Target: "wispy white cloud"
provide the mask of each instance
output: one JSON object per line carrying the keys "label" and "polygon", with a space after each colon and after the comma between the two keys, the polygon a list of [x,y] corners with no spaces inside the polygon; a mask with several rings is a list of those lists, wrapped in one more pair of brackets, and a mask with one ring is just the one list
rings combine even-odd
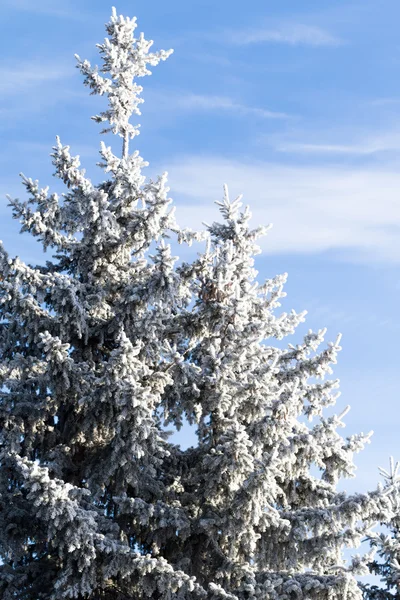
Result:
{"label": "wispy white cloud", "polygon": [[16,11],[27,12],[35,14],[40,14],[64,18],[82,20],[85,16],[81,10],[76,6],[72,5],[68,0],[63,0],[63,2],[57,2],[54,0],[2,0],[2,8],[7,8]]}
{"label": "wispy white cloud", "polygon": [[400,151],[400,133],[390,133],[367,137],[359,140],[355,143],[312,143],[292,141],[284,142],[279,142],[275,145],[275,149],[279,152],[287,153],[323,155],[355,155],[364,156],[376,154],[381,152],[396,151]]}
{"label": "wispy white cloud", "polygon": [[292,117],[284,112],[279,112],[257,107],[249,106],[245,104],[238,102],[231,97],[210,95],[188,94],[165,95],[164,98],[167,99],[169,106],[173,106],[175,110],[199,111],[224,111],[236,114],[242,116],[253,116],[265,119],[288,119]]}
{"label": "wispy white cloud", "polygon": [[311,297],[306,304],[309,315],[316,322],[323,322],[327,328],[339,329],[341,327],[349,325],[356,327],[356,328],[365,326],[366,324],[392,330],[400,330],[400,324],[398,320],[390,317],[383,318],[378,306],[376,311],[371,310],[371,306],[360,306],[357,312],[353,312],[346,309],[339,310],[335,303],[322,303],[318,297]]}
{"label": "wispy white cloud", "polygon": [[12,68],[7,65],[0,64],[0,77],[2,84],[0,99],[0,129],[3,130],[14,127],[15,123],[21,123],[35,115],[43,114],[51,107],[59,103],[75,102],[81,104],[85,96],[74,89],[70,89],[68,78],[76,74],[73,63],[66,65],[59,61],[41,61],[39,57],[16,65]]}
{"label": "wispy white cloud", "polygon": [[[21,154],[39,155],[45,159],[53,152],[53,146],[55,146],[55,137],[54,135],[48,143],[23,140],[17,140],[14,142],[10,142],[10,146],[14,147]],[[68,144],[71,150],[71,153],[85,159],[95,159],[100,158],[100,143],[97,144],[95,139],[92,145],[68,139]],[[0,149],[0,159],[5,154]]]}
{"label": "wispy white cloud", "polygon": [[353,145],[327,144],[315,144],[292,142],[281,144],[275,148],[280,152],[310,154],[370,154],[376,151],[375,148]]}
{"label": "wispy white cloud", "polygon": [[1,100],[6,96],[18,94],[31,88],[43,85],[45,83],[63,79],[75,73],[71,65],[66,67],[57,63],[44,63],[37,59],[10,67],[8,66],[0,65],[0,78],[2,82],[1,91]]}
{"label": "wispy white cloud", "polygon": [[[233,63],[232,59],[225,56],[222,56],[215,53],[207,52],[195,52],[189,57],[199,62],[205,63],[209,63],[223,67],[232,67]],[[237,65],[237,61],[235,61],[236,67]]]}
{"label": "wispy white cloud", "polygon": [[231,32],[226,35],[226,39],[232,43],[240,45],[267,43],[273,43],[286,44],[295,46],[300,45],[319,47],[324,46],[338,46],[344,43],[342,39],[319,27],[301,24],[285,24],[270,28],[257,28],[241,31]]}
{"label": "wispy white cloud", "polygon": [[254,217],[254,223],[274,223],[274,228],[264,243],[267,252],[278,253],[317,253],[333,251],[342,257],[356,261],[375,261],[400,262],[400,173],[394,169],[362,168],[352,168],[337,166],[310,166],[298,167],[269,163],[252,163],[230,160],[215,156],[185,156],[169,162],[170,182],[173,195],[179,202],[176,218],[185,226],[201,226],[202,221],[209,221],[219,215],[212,202],[221,196],[221,183],[228,183],[232,195],[244,192],[246,201],[250,204]]}
{"label": "wispy white cloud", "polygon": [[400,102],[400,97],[398,96],[396,97],[387,97],[377,98],[368,102],[368,104],[372,106],[376,106],[380,107],[383,106],[398,105]]}

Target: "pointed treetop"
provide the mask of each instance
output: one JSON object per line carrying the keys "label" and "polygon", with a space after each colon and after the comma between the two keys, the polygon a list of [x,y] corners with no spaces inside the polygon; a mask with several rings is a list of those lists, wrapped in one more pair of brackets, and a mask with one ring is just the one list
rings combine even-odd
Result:
{"label": "pointed treetop", "polygon": [[140,115],[139,105],[144,101],[140,96],[143,88],[135,82],[135,78],[150,75],[151,72],[146,65],[156,66],[161,60],[165,60],[172,54],[173,50],[150,53],[150,49],[153,44],[153,40],[145,40],[142,32],[137,39],[134,34],[137,25],[136,18],[131,19],[118,14],[114,6],[110,20],[106,25],[106,30],[109,36],[105,39],[103,44],[96,44],[104,63],[100,71],[109,77],[100,75],[98,67],[92,67],[89,61],[83,60],[76,54],[75,56],[78,62],[77,67],[85,77],[84,82],[91,90],[91,94],[108,95],[109,108],[92,118],[99,123],[108,121],[111,126],[105,128],[101,133],[113,132],[123,138],[123,157],[127,159],[129,140],[139,134],[139,125],[132,125],[129,121],[133,114]]}

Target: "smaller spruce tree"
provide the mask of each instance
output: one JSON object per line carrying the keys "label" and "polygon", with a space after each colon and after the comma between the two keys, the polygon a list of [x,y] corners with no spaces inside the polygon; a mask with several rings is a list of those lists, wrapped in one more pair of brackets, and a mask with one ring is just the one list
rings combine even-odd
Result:
{"label": "smaller spruce tree", "polygon": [[389,492],[388,497],[392,504],[392,518],[388,521],[380,523],[382,532],[371,532],[368,537],[371,546],[376,552],[377,558],[369,564],[370,573],[380,580],[380,584],[365,584],[361,586],[362,588],[365,600],[400,600],[400,507],[399,496],[395,493],[390,493],[398,482],[400,463],[395,463],[391,457],[389,472],[382,468],[380,471],[384,479],[384,489]]}

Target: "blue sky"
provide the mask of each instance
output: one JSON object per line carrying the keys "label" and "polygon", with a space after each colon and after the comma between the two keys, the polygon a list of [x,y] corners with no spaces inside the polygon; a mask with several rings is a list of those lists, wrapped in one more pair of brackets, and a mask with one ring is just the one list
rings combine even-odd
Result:
{"label": "blue sky", "polygon": [[[286,308],[309,311],[307,322],[296,339],[308,328],[328,327],[329,340],[343,332],[342,349],[334,375],[342,379],[339,410],[351,403],[346,433],[375,430],[371,445],[357,458],[358,476],[344,486],[349,490],[374,488],[378,479],[377,466],[387,466],[390,453],[400,459],[398,365],[399,361],[400,237],[400,44],[398,36],[399,4],[396,0],[331,1],[288,0],[279,2],[225,0],[150,2],[121,0],[116,6],[120,13],[138,17],[139,26],[158,48],[175,48],[175,53],[146,79],[138,147],[143,157],[150,162],[149,175],[167,170],[180,224],[196,228],[216,214],[213,202],[221,198],[223,182],[228,184],[232,195],[242,193],[252,209],[255,223],[274,223],[257,264],[261,279],[288,271]],[[20,171],[58,190],[49,156],[56,134],[78,154],[89,173],[99,180],[101,173],[95,166],[100,138],[98,127],[88,118],[103,104],[88,94],[75,67],[74,52],[96,63],[95,44],[103,39],[112,4],[104,1],[2,0],[0,127],[0,235],[10,252],[30,261],[41,260],[40,249],[28,236],[18,236],[18,224],[12,222],[4,195],[24,196],[18,177]],[[187,445],[191,436],[185,431],[180,440]]]}

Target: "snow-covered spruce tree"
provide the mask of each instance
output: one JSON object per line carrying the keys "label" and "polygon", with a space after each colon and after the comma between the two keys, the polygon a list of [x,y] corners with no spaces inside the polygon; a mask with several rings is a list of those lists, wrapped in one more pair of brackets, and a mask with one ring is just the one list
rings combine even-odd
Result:
{"label": "snow-covered spruce tree", "polygon": [[[141,87],[135,82],[170,52],[150,53],[151,42],[134,37],[136,23],[113,12],[104,44],[98,46],[104,64],[99,71],[77,57],[79,69],[92,93],[108,97],[108,108],[93,120],[108,123],[105,130],[123,138],[121,158],[102,144],[100,164],[108,176],[104,183],[93,185],[67,147],[58,140],[52,156],[56,174],[68,188],[61,197],[23,176],[28,202],[11,200],[14,215],[54,256],[45,266],[29,266],[1,249],[0,414],[0,593],[2,600],[24,600],[80,598],[115,600],[230,599],[356,599],[362,596],[353,574],[363,566],[358,557],[345,566],[341,554],[343,546],[356,544],[373,522],[390,518],[393,510],[385,492],[351,496],[335,492],[338,479],[353,473],[352,454],[361,449],[368,436],[358,435],[343,439],[336,430],[342,425],[341,416],[323,417],[324,408],[335,403],[337,382],[324,379],[339,350],[339,340],[318,351],[326,331],[309,332],[301,344],[281,350],[272,342],[293,333],[305,314],[275,314],[283,295],[284,274],[258,286],[252,257],[259,252],[255,241],[265,230],[249,228],[250,211],[239,212],[240,199],[230,202],[227,192],[220,205],[221,221],[208,227],[206,249],[195,261],[179,265],[171,254],[168,235],[188,244],[201,236],[178,228],[171,210],[165,174],[155,181],[146,181],[141,172],[146,163],[128,147],[139,131],[129,118],[139,113]],[[180,427],[185,419],[198,427],[198,446],[183,450],[169,440],[162,423]]]}
{"label": "snow-covered spruce tree", "polygon": [[[382,532],[371,532],[369,535],[370,546],[377,551],[377,558],[368,565],[371,573],[381,581],[376,584],[366,584],[362,586],[365,600],[400,600],[400,508],[399,497],[395,492],[388,496],[393,504],[393,515],[392,520],[380,523],[383,527]],[[384,485],[385,489],[392,489],[398,478],[400,464],[396,463],[391,459],[389,472],[381,468],[381,473],[384,479]]]}

